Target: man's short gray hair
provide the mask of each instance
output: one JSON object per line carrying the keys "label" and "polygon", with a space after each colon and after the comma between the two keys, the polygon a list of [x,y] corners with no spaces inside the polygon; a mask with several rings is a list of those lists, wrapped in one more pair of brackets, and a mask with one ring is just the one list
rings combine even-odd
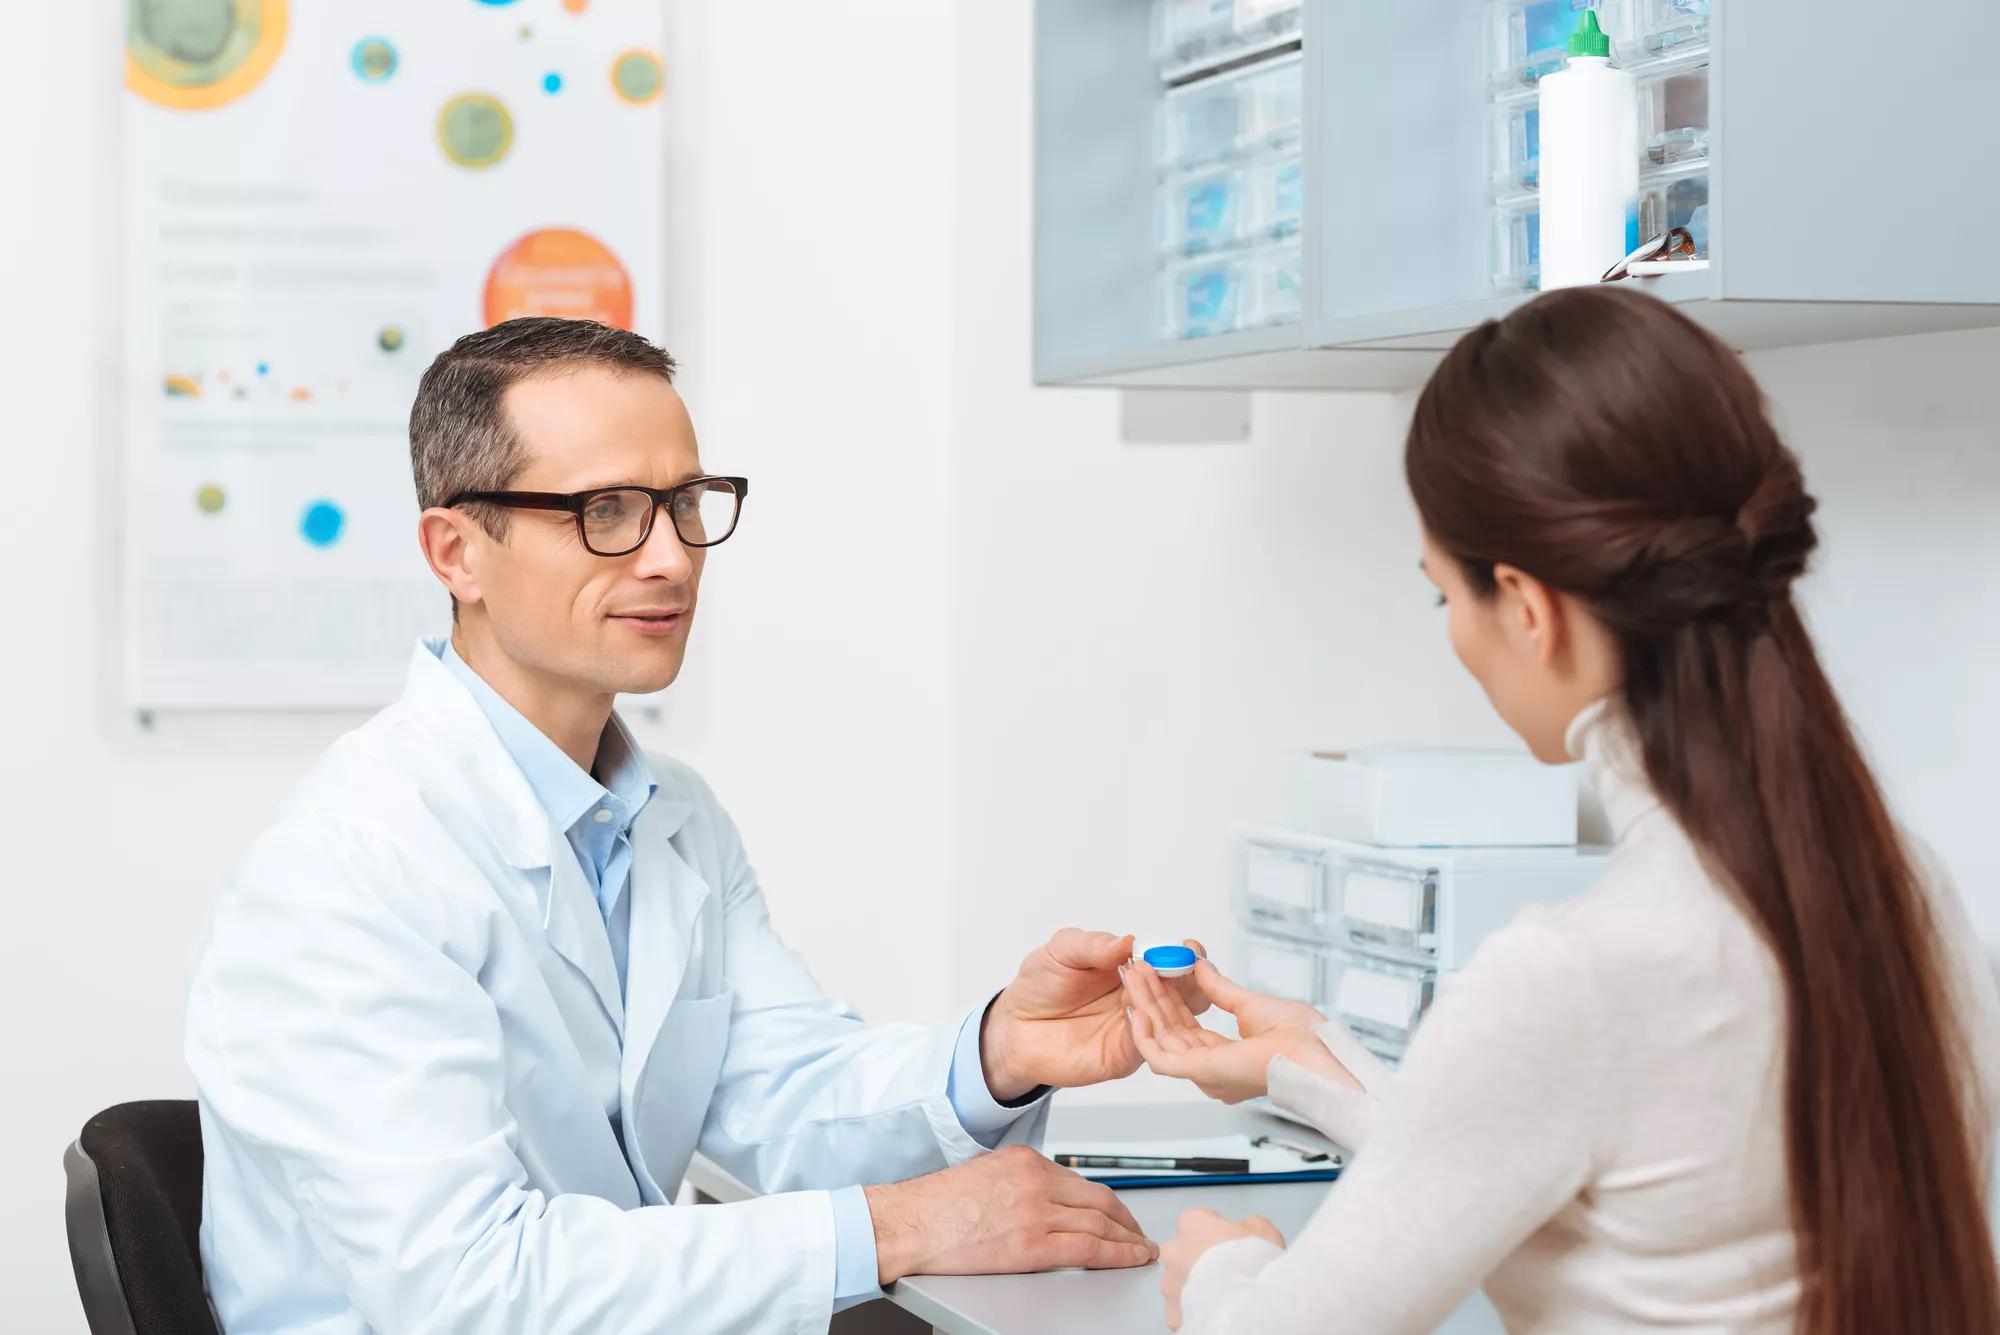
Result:
{"label": "man's short gray hair", "polygon": [[[526,464],[525,452],[503,404],[506,391],[519,381],[583,365],[603,366],[620,372],[658,375],[671,385],[677,364],[669,354],[640,335],[589,320],[522,316],[462,337],[434,360],[422,377],[411,412],[409,429],[413,478],[420,508],[439,507],[461,492],[507,489]],[[467,505],[494,537],[505,537],[508,512],[493,506]]]}

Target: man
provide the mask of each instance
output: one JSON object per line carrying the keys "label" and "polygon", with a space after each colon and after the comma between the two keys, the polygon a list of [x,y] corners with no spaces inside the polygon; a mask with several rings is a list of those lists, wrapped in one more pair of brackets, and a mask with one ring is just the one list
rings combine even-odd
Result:
{"label": "man", "polygon": [[[749,484],[704,473],[668,356],[637,336],[588,322],[527,318],[460,339],[424,375],[410,421],[421,547],[455,604],[452,636],[417,647],[402,700],[332,747],[226,885],[191,991],[187,1048],[198,1086],[207,1159],[201,1244],[211,1296],[225,1329],[232,1331],[811,1331],[904,1274],[1142,1265],[1158,1254],[1116,1197],[1035,1155],[1050,1087],[1115,1079],[1137,1068],[1118,984],[1131,939],[1066,930],[1029,956],[1009,987],[950,1027],[864,1027],[777,938],[735,828],[702,781],[682,764],[647,759],[611,710],[616,693],[661,690],[680,670],[707,550],[732,533]],[[696,1148],[769,1195],[740,1205],[676,1209],[671,1201]]]}

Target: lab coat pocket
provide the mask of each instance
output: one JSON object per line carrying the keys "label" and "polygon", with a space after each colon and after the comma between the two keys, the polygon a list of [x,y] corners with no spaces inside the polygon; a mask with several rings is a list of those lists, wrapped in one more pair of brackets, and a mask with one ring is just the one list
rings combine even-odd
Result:
{"label": "lab coat pocket", "polygon": [[691,1159],[719,1078],[729,1036],[734,992],[726,990],[711,997],[675,1000],[663,1022],[637,1086],[635,1127],[645,1170],[667,1200],[673,1197]]}

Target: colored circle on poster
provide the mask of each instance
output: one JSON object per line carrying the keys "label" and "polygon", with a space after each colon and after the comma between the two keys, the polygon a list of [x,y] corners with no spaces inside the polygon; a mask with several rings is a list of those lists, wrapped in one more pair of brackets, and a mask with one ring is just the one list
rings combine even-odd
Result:
{"label": "colored circle on poster", "polygon": [[550,94],[558,93],[563,85],[562,77],[559,73],[551,71],[543,76],[542,84],[544,91]]}
{"label": "colored circle on poster", "polygon": [[305,540],[313,546],[324,548],[333,545],[343,533],[346,517],[339,506],[328,500],[318,500],[310,504],[303,513],[300,524],[300,531]]}
{"label": "colored circle on poster", "polygon": [[664,83],[663,68],[659,57],[653,52],[635,48],[621,53],[612,63],[610,74],[613,90],[622,100],[635,105],[650,103],[659,97]]}
{"label": "colored circle on poster", "polygon": [[166,397],[178,397],[199,398],[202,394],[202,388],[198,380],[188,375],[177,373],[166,373],[163,379],[163,389]]}
{"label": "colored circle on poster", "polygon": [[563,8],[572,14],[583,14],[588,6],[588,0],[562,0]]}
{"label": "colored circle on poster", "polygon": [[514,3],[516,0],[477,0],[477,2],[487,7],[502,7]]}
{"label": "colored circle on poster", "polygon": [[160,106],[180,110],[205,110],[229,104],[255,88],[271,71],[284,47],[288,24],[287,0],[126,0],[126,83],[134,93]]}
{"label": "colored circle on poster", "polygon": [[574,229],[552,228],[529,233],[510,246],[492,265],[484,288],[483,315],[488,326],[519,316],[538,315],[595,320],[614,327],[630,329],[633,317],[633,291],[629,274],[615,255],[597,239]]}
{"label": "colored circle on poster", "polygon": [[357,42],[351,52],[350,61],[354,73],[366,83],[383,83],[396,72],[399,64],[398,54],[393,44],[382,36],[365,37]]}
{"label": "colored circle on poster", "polygon": [[226,505],[226,494],[221,486],[211,483],[199,487],[195,495],[195,503],[198,511],[204,515],[213,516],[221,513]]}
{"label": "colored circle on poster", "polygon": [[481,92],[466,92],[451,98],[441,110],[437,125],[438,140],[447,157],[460,166],[475,169],[490,167],[503,159],[510,150],[514,132],[513,118],[503,103],[492,95]]}
{"label": "colored circle on poster", "polygon": [[399,351],[405,344],[407,335],[401,326],[391,324],[385,326],[379,331],[377,340],[378,346],[383,352],[392,353]]}

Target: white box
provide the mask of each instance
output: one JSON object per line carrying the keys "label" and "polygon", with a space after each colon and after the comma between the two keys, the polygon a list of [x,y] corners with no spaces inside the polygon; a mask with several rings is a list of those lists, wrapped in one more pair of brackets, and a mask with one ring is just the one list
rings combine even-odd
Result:
{"label": "white box", "polygon": [[1294,782],[1290,822],[1301,831],[1387,847],[1429,847],[1572,846],[1577,842],[1578,766],[1547,766],[1524,753],[1398,746],[1312,754],[1300,762]]}

